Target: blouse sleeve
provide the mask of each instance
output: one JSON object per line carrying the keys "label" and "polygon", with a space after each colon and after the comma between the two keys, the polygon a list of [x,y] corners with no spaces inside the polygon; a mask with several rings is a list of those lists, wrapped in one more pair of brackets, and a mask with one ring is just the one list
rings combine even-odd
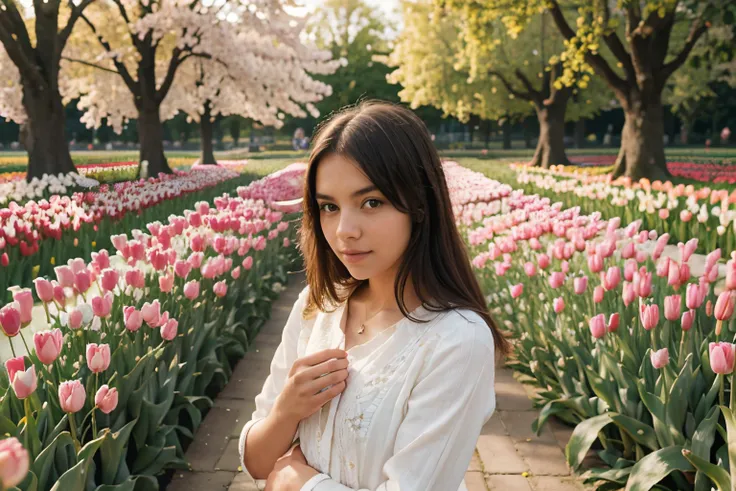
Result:
{"label": "blouse sleeve", "polygon": [[[266,379],[262,389],[255,399],[256,408],[252,415],[251,420],[244,425],[239,438],[239,446],[240,462],[244,469],[244,452],[246,439],[249,431],[257,422],[265,418],[271,411],[276,399],[283,389],[290,370],[297,357],[297,348],[301,325],[301,313],[306,303],[308,287],[304,287],[290,313],[282,334],[282,339],[276,351],[270,366],[270,374]],[[298,430],[292,442],[296,441],[298,434]]]}
{"label": "blouse sleeve", "polygon": [[[483,425],[489,420],[495,408],[494,371],[494,348],[492,335],[484,322],[462,322],[454,329],[449,325],[447,336],[443,336],[407,400],[406,414],[398,429],[393,455],[384,463],[383,472],[385,479],[375,490],[364,488],[356,491],[454,491],[460,487]],[[300,491],[347,491],[352,489],[320,473],[302,487]]]}

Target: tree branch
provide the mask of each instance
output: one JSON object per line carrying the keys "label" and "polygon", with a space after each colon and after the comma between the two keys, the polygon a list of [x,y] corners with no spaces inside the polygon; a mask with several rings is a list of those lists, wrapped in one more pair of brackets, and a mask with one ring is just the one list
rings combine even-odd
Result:
{"label": "tree branch", "polygon": [[532,96],[533,100],[537,100],[542,101],[542,95],[539,91],[534,88],[530,81],[526,76],[518,67],[515,71],[515,75],[521,82],[524,86],[530,96]]}
{"label": "tree branch", "polygon": [[[119,61],[115,56],[112,60],[116,68],[117,72],[122,78],[129,89],[134,95],[136,97],[140,97],[140,91],[138,85],[134,79],[133,79],[124,63]],[[104,40],[101,35],[99,35],[94,25],[84,14],[80,14],[80,16],[90,28],[100,44],[108,53],[112,53],[113,51],[109,43]]]}
{"label": "tree branch", "polygon": [[72,62],[77,63],[91,67],[107,72],[115,74],[119,74],[119,72],[115,70],[98,65],[84,60],[63,56],[62,55],[62,59],[68,61]]}
{"label": "tree branch", "polygon": [[15,1],[11,0],[0,0],[5,8],[0,13],[0,17],[3,21],[2,23],[8,33],[18,44],[19,49],[24,53],[29,60],[33,59],[35,54],[26,25],[22,17],[17,8]]}
{"label": "tree branch", "polygon": [[35,85],[36,90],[47,89],[48,85],[35,64],[31,61],[34,57],[29,57],[21,46],[16,37],[13,36],[14,32],[6,27],[11,22],[5,15],[0,14],[0,39],[10,59],[16,66],[22,78],[25,78]]}
{"label": "tree branch", "polygon": [[76,6],[70,0],[69,4],[71,8],[71,13],[66,25],[64,27],[59,34],[59,42],[57,46],[57,56],[61,57],[61,54],[72,31],[74,26],[84,10],[95,0],[83,0],[80,4]]}
{"label": "tree branch", "polygon": [[497,76],[501,81],[508,91],[516,97],[530,101],[534,99],[531,94],[525,92],[517,91],[505,77],[501,73],[494,70],[489,70],[487,74]]}
{"label": "tree branch", "polygon": [[[585,59],[606,81],[620,99],[625,99],[628,91],[627,82],[620,78],[600,54],[593,54],[586,51]],[[566,40],[572,39],[576,33],[570,26],[561,10],[557,0],[551,0],[548,7],[557,26],[560,32]]]}
{"label": "tree branch", "polygon": [[683,48],[675,57],[672,61],[663,65],[661,72],[662,85],[667,80],[672,73],[676,70],[685,62],[693,48],[702,35],[706,32],[708,27],[706,26],[701,17],[693,25]]}
{"label": "tree branch", "polygon": [[179,57],[182,52],[181,48],[175,47],[172,53],[172,57],[170,62],[164,79],[160,87],[156,92],[156,100],[160,103],[166,96],[172,85],[176,71],[180,64],[193,54],[189,53],[180,58]]}

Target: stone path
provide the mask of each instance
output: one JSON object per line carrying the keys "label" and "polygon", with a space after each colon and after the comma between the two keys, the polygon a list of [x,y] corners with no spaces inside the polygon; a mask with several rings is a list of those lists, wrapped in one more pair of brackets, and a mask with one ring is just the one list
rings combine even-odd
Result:
{"label": "stone path", "polygon": [[[573,430],[552,420],[538,438],[531,431],[531,424],[537,413],[532,407],[526,388],[513,377],[510,369],[498,369],[496,376],[497,409],[492,418],[484,428],[476,446],[476,451],[464,479],[469,491],[509,490],[518,491],[582,491],[586,489],[569,471],[564,458],[564,447]],[[283,327],[303,285],[303,276],[294,276],[274,305],[271,317],[257,336],[251,349],[235,368],[231,381],[216,399],[214,406],[206,416],[186,454],[191,466],[191,471],[177,471],[167,491],[192,491],[207,490],[254,491],[263,489],[266,481],[254,481],[246,472],[241,472],[237,447],[239,432],[254,410],[254,400],[269,372],[271,360],[280,341]]]}

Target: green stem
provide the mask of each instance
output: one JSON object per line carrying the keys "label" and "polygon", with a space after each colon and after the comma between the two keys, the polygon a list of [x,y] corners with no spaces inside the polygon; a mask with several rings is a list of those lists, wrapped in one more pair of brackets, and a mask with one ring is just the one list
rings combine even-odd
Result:
{"label": "green stem", "polygon": [[678,358],[678,368],[681,367],[683,358],[684,349],[684,345],[685,339],[687,333],[688,332],[683,330],[682,333],[679,348],[678,355],[677,360]]}
{"label": "green stem", "polygon": [[30,359],[31,352],[30,348],[29,348],[23,335],[22,330],[20,330],[19,333],[23,343],[27,351],[27,354]]}
{"label": "green stem", "polygon": [[720,377],[719,398],[719,403],[722,407],[725,403],[724,390],[724,386],[725,378],[723,374],[718,374],[718,377]]}
{"label": "green stem", "polygon": [[70,425],[70,430],[72,438],[74,442],[75,448],[77,453],[81,450],[81,445],[77,437],[78,432],[76,427],[75,414],[73,413],[68,413],[68,418]]}
{"label": "green stem", "polygon": [[9,337],[8,339],[11,349],[14,358],[17,358],[17,354],[16,354],[12,340],[12,337]]}

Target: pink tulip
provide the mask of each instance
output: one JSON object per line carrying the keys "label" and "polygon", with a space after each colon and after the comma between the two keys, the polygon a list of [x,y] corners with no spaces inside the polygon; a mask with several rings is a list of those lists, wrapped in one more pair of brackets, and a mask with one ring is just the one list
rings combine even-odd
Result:
{"label": "pink tulip", "polygon": [[565,307],[565,303],[563,298],[562,297],[558,297],[553,300],[553,308],[555,312],[555,313],[559,314],[563,311]]}
{"label": "pink tulip", "polygon": [[588,280],[587,276],[585,276],[581,277],[575,278],[573,282],[574,286],[574,292],[579,295],[584,293],[587,288]]}
{"label": "pink tulip", "polygon": [[679,286],[680,280],[680,265],[675,261],[670,261],[668,271],[668,275],[667,277],[669,286]]}
{"label": "pink tulip", "polygon": [[665,233],[657,239],[654,250],[652,254],[652,257],[654,261],[658,260],[663,252],[669,240],[670,236],[669,234]]}
{"label": "pink tulip", "polygon": [[16,373],[21,372],[25,370],[25,358],[22,356],[18,356],[20,357],[11,358],[6,361],[5,364],[8,375],[8,381],[12,382]]}
{"label": "pink tulip", "polygon": [[688,264],[683,264],[680,268],[680,276],[679,283],[680,285],[685,284],[687,283],[691,276],[691,272],[690,267]]}
{"label": "pink tulip", "polygon": [[666,366],[669,362],[669,353],[667,348],[664,348],[657,351],[651,351],[650,355],[651,363],[655,369],[660,369]]}
{"label": "pink tulip", "polygon": [[716,320],[722,321],[729,320],[733,314],[734,310],[734,291],[726,290],[719,295],[716,303],[714,312]]}
{"label": "pink tulip", "polygon": [[695,310],[688,310],[682,314],[681,321],[681,326],[683,331],[687,331],[691,329],[695,316]]}
{"label": "pink tulip", "polygon": [[145,274],[141,270],[135,269],[130,269],[125,274],[125,278],[126,284],[134,288],[142,289],[145,288]]}
{"label": "pink tulip", "polygon": [[138,331],[142,325],[143,321],[142,315],[140,311],[136,310],[134,306],[125,306],[124,309],[124,322],[126,329],[132,332]]}
{"label": "pink tulip", "polygon": [[670,321],[674,321],[680,319],[681,303],[681,295],[671,295],[664,298],[665,312],[665,318]]}
{"label": "pink tulip", "polygon": [[[648,272],[640,270],[637,274],[638,278],[638,284],[636,287],[638,294],[641,298],[646,298],[650,296],[652,292],[652,274]],[[637,278],[635,276],[635,282]]]}
{"label": "pink tulip", "polygon": [[512,298],[517,298],[522,295],[523,291],[523,285],[524,284],[520,283],[510,287],[510,290]]}
{"label": "pink tulip", "polygon": [[158,278],[159,284],[160,289],[162,293],[170,293],[173,288],[175,278],[173,273],[169,272],[169,273]]}
{"label": "pink tulip", "polygon": [[596,340],[604,336],[606,332],[606,325],[605,318],[603,314],[599,314],[589,320],[589,327],[592,335]]}
{"label": "pink tulip", "polygon": [[66,381],[61,383],[58,390],[59,396],[59,400],[62,411],[69,413],[75,413],[81,410],[84,406],[86,396],[85,389],[80,380],[75,380],[71,381]]}
{"label": "pink tulip", "polygon": [[680,217],[681,221],[688,223],[692,218],[693,214],[688,210],[682,210],[680,214]]}
{"label": "pink tulip", "polygon": [[109,345],[105,344],[89,343],[86,347],[86,359],[88,367],[93,373],[99,373],[104,371],[109,367],[111,354]]}
{"label": "pink tulip", "polygon": [[238,266],[231,271],[231,277],[236,280],[240,277],[241,271],[240,266]]}
{"label": "pink tulip", "polygon": [[632,282],[634,275],[638,270],[638,265],[637,261],[633,260],[627,260],[625,264],[624,271],[624,277],[625,281]]}
{"label": "pink tulip", "polygon": [[96,407],[100,409],[103,413],[108,414],[112,412],[118,405],[118,393],[116,388],[110,388],[105,384],[100,387],[94,398]]}
{"label": "pink tulip", "polygon": [[34,302],[32,292],[29,288],[24,288],[13,293],[13,300],[18,304],[21,322],[22,325],[28,325],[32,320],[32,311]]}
{"label": "pink tulip", "polygon": [[724,342],[710,342],[709,347],[710,363],[712,371],[717,374],[721,374],[726,375],[732,373],[734,368],[734,351],[736,345]]}
{"label": "pink tulip", "polygon": [[603,270],[603,257],[597,254],[589,255],[587,260],[589,269],[593,274],[597,274]]}
{"label": "pink tulip", "polygon": [[191,271],[192,267],[187,261],[177,260],[174,265],[174,271],[176,275],[181,278],[185,279]]}
{"label": "pink tulip", "polygon": [[54,292],[54,299],[59,305],[64,306],[66,305],[66,294],[63,287],[59,284],[55,284],[54,287],[53,294]]}
{"label": "pink tulip", "polygon": [[28,369],[15,371],[14,378],[10,381],[17,398],[22,400],[30,396],[37,389],[37,378],[34,364],[29,367]]}
{"label": "pink tulip", "polygon": [[697,238],[692,238],[685,244],[681,248],[678,244],[681,254],[681,263],[686,264],[689,260],[693,253],[697,250],[698,240]]}
{"label": "pink tulip", "polygon": [[243,268],[247,271],[251,269],[253,265],[253,257],[251,256],[246,256],[242,262],[242,264]]}
{"label": "pink tulip", "polygon": [[89,289],[91,287],[92,279],[89,271],[84,270],[75,274],[74,285],[75,290],[79,293],[86,293]]}
{"label": "pink tulip", "polygon": [[196,269],[200,268],[204,257],[204,254],[201,252],[194,252],[188,257],[187,261],[190,265],[192,268]]}
{"label": "pink tulip", "polygon": [[82,311],[76,308],[74,308],[69,312],[68,317],[68,324],[71,329],[75,330],[81,327],[82,323],[83,323],[84,315]]}
{"label": "pink tulip", "polygon": [[604,297],[604,290],[602,286],[596,286],[594,289],[593,299],[595,303],[600,303],[603,301]]}
{"label": "pink tulip", "polygon": [[727,262],[726,267],[726,288],[730,290],[736,290],[736,262],[732,259]]}
{"label": "pink tulip", "polygon": [[536,267],[532,262],[526,262],[524,265],[524,270],[526,275],[530,277],[533,277],[536,273],[537,272]]}
{"label": "pink tulip", "polygon": [[160,322],[160,304],[158,300],[155,300],[151,303],[146,302],[141,309],[143,320],[151,327],[158,327]]}
{"label": "pink tulip", "polygon": [[200,290],[200,285],[198,281],[192,280],[194,281],[187,282],[184,287],[184,295],[190,300],[194,300],[199,296]]}
{"label": "pink tulip", "polygon": [[178,321],[174,319],[170,319],[160,327],[160,332],[163,339],[169,341],[173,340],[177,336]]}
{"label": "pink tulip", "polygon": [[102,271],[101,280],[101,284],[102,288],[105,292],[114,290],[117,287],[119,279],[119,273],[114,269],[109,268]]}
{"label": "pink tulip", "polygon": [[10,489],[19,485],[27,476],[30,466],[30,458],[28,452],[16,437],[11,437],[0,440],[0,488],[5,489]]}
{"label": "pink tulip", "polygon": [[628,259],[634,257],[636,252],[635,246],[635,242],[628,242],[628,243],[624,245],[621,251],[621,257],[625,259]]}
{"label": "pink tulip", "polygon": [[9,337],[14,337],[19,333],[21,326],[21,316],[18,303],[17,302],[13,302],[0,308],[0,326],[5,335]]}
{"label": "pink tulip", "polygon": [[549,279],[549,283],[552,288],[557,288],[561,287],[564,283],[565,278],[565,274],[561,272],[551,272]]}
{"label": "pink tulip", "polygon": [[615,289],[618,285],[621,277],[619,268],[615,266],[611,266],[604,275],[602,275],[603,288],[608,291]]}
{"label": "pink tulip", "polygon": [[221,281],[214,284],[213,290],[216,296],[220,297],[224,297],[227,293],[227,289],[228,289],[227,285],[225,281]]}
{"label": "pink tulip", "polygon": [[58,357],[61,351],[63,344],[63,336],[61,330],[57,328],[52,330],[39,332],[35,333],[33,338],[36,354],[41,363],[48,365],[54,362]]}
{"label": "pink tulip", "polygon": [[631,304],[635,299],[637,295],[633,284],[625,282],[623,286],[623,291],[622,298],[623,296],[624,305],[627,306]]}
{"label": "pink tulip", "polygon": [[614,332],[618,329],[620,321],[620,314],[618,313],[614,313],[610,315],[607,327],[607,331],[610,332]]}
{"label": "pink tulip", "polygon": [[688,284],[686,291],[686,305],[688,309],[695,309],[699,308],[702,304],[704,300],[704,295],[701,295],[701,287],[697,284]]}
{"label": "pink tulip", "polygon": [[550,264],[550,259],[548,255],[543,253],[537,256],[537,264],[540,269],[546,269]]}
{"label": "pink tulip", "polygon": [[43,278],[38,278],[34,279],[34,283],[37,295],[42,302],[47,303],[52,302],[54,299],[53,284],[49,281]]}
{"label": "pink tulip", "polygon": [[650,330],[654,328],[658,324],[659,320],[659,306],[656,304],[648,305],[642,304],[640,308],[640,318],[643,326],[646,330]]}
{"label": "pink tulip", "polygon": [[114,298],[112,292],[108,291],[104,296],[105,297],[96,296],[91,299],[91,304],[93,311],[94,315],[101,318],[106,318],[110,316],[111,311]]}
{"label": "pink tulip", "polygon": [[660,219],[665,220],[669,217],[670,214],[668,209],[666,208],[662,208],[658,210],[658,215]]}
{"label": "pink tulip", "polygon": [[73,270],[68,266],[59,266],[54,268],[56,274],[57,280],[61,287],[65,288],[68,287],[74,287],[75,281],[75,276]]}
{"label": "pink tulip", "polygon": [[283,247],[289,247],[291,243],[288,237],[285,237],[283,240]]}

